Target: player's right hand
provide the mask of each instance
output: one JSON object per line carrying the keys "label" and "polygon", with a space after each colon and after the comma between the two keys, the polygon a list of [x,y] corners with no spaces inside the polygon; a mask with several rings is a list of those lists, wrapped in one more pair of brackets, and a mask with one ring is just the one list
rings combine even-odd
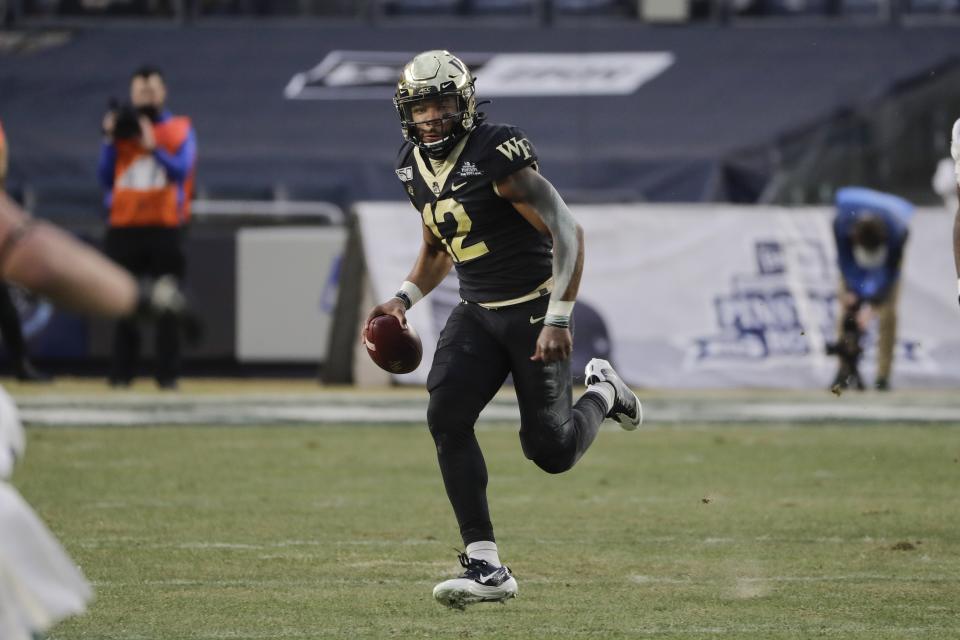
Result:
{"label": "player's right hand", "polygon": [[406,328],[407,324],[405,313],[406,309],[403,302],[398,298],[394,297],[378,305],[371,310],[366,319],[361,334],[361,343],[366,343],[366,333],[370,323],[374,318],[384,315],[393,315],[399,320],[401,327]]}

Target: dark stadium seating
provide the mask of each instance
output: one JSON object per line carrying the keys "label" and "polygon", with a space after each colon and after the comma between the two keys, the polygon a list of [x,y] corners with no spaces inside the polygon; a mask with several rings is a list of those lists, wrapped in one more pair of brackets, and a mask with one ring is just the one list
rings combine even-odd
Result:
{"label": "dark stadium seating", "polygon": [[455,15],[463,12],[464,4],[463,0],[381,0],[381,9],[387,15]]}
{"label": "dark stadium seating", "polygon": [[[171,108],[193,117],[199,138],[198,196],[214,199],[357,201],[403,198],[394,170],[395,155],[403,138],[390,98],[395,75],[413,46],[436,46],[438,31],[471,55],[480,97],[494,100],[485,110],[493,120],[521,125],[541,155],[543,169],[561,191],[589,201],[635,199],[654,201],[748,200],[757,198],[783,144],[853,107],[862,110],[891,94],[941,77],[956,54],[956,31],[942,28],[793,28],[647,29],[625,24],[589,28],[517,26],[503,31],[513,42],[499,51],[502,33],[462,25],[450,30],[416,24],[400,29],[314,24],[302,27],[248,23],[180,29],[136,28],[90,28],[39,55],[11,54],[0,78],[0,113],[14,155],[8,182],[12,189],[54,184],[87,185],[92,193],[82,211],[100,212],[96,180],[100,119],[108,96],[123,94],[130,69],[130,58],[111,55],[116,51],[149,50],[163,60],[171,90]],[[551,96],[539,65],[526,69],[533,90],[527,95],[484,95],[497,79],[488,63],[500,54],[570,52],[573,32],[579,52],[640,55],[640,70],[647,52],[673,61],[663,72],[611,98],[592,100],[575,95]],[[322,65],[341,65],[337,83],[327,83],[318,75],[307,88],[314,94],[284,96],[286,82]],[[928,132],[948,129],[951,120],[944,114],[936,125],[905,118],[902,126],[929,126],[914,137],[924,145],[937,138]],[[41,211],[50,210],[61,196],[37,187]],[[377,65],[379,76],[350,75],[364,65]],[[49,87],[66,87],[71,98],[64,109],[63,92]],[[226,98],[221,86],[243,87]],[[357,78],[358,85],[344,85],[343,79]],[[728,64],[713,65],[719,54]],[[948,102],[943,113],[955,113]]]}
{"label": "dark stadium seating", "polygon": [[481,16],[488,15],[531,16],[536,15],[540,4],[539,0],[467,0],[466,10],[469,14]]}
{"label": "dark stadium seating", "polygon": [[840,8],[843,15],[850,16],[874,16],[879,17],[882,15],[883,7],[880,0],[842,0]]}
{"label": "dark stadium seating", "polygon": [[25,205],[29,207],[33,215],[54,221],[59,224],[73,228],[79,225],[100,224],[104,218],[103,193],[92,179],[89,184],[77,183],[49,184],[31,184],[29,188],[24,189],[22,197]]}
{"label": "dark stadium seating", "polygon": [[813,15],[821,15],[827,13],[830,0],[765,0],[762,4],[764,14],[772,16],[790,16]]}
{"label": "dark stadium seating", "polygon": [[553,11],[557,14],[596,15],[601,16],[605,15],[612,16],[623,15],[631,12],[632,8],[630,3],[624,0],[553,0]]}
{"label": "dark stadium seating", "polygon": [[960,1],[956,0],[908,0],[906,9],[909,13],[925,15],[931,15],[956,13],[960,12]]}
{"label": "dark stadium seating", "polygon": [[[103,0],[93,3],[76,0],[14,0],[6,3],[9,22],[25,18],[87,17],[91,18],[130,17],[177,19],[186,22],[208,18],[241,17],[294,17],[301,16],[346,18],[360,21],[419,16],[453,17],[488,16],[532,17],[546,20],[554,16],[593,16],[619,19],[625,16],[636,16],[643,0],[369,0],[365,3],[346,0],[184,0],[180,2],[141,0]],[[693,20],[724,20],[729,17],[757,17],[784,18],[827,17],[835,19],[873,17],[897,21],[903,16],[946,16],[960,14],[960,0],[689,0],[689,17]]]}
{"label": "dark stadium seating", "polygon": [[275,196],[274,187],[263,183],[235,182],[200,182],[196,189],[196,196],[201,199],[214,200],[273,200]]}

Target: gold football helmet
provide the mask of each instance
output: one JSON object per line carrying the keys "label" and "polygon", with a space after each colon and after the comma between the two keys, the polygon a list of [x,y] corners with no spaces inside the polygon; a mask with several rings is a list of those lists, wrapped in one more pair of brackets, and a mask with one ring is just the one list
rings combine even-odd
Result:
{"label": "gold football helmet", "polygon": [[[460,139],[478,125],[483,116],[476,111],[477,104],[474,85],[475,79],[467,66],[458,58],[445,50],[431,50],[419,54],[404,66],[393,101],[401,121],[404,138],[421,148],[431,157],[439,159],[445,157]],[[412,115],[412,106],[420,101],[445,96],[456,96],[458,108],[456,113],[444,118],[454,120],[451,134],[437,141],[426,144],[420,140]]]}

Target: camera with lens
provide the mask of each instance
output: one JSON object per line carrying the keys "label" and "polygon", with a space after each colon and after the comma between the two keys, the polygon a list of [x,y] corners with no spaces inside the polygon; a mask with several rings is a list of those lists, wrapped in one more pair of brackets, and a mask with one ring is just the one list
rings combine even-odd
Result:
{"label": "camera with lens", "polygon": [[857,318],[860,304],[856,304],[847,311],[843,318],[839,341],[826,345],[826,355],[838,356],[839,362],[838,372],[834,381],[834,385],[844,389],[852,387],[862,391],[865,387],[858,369],[863,350],[861,346],[862,331]]}
{"label": "camera with lens", "polygon": [[113,138],[119,140],[126,140],[138,138],[142,135],[140,123],[140,112],[131,103],[121,103],[115,99],[110,101],[109,107],[110,111],[114,113],[115,117],[113,133]]}

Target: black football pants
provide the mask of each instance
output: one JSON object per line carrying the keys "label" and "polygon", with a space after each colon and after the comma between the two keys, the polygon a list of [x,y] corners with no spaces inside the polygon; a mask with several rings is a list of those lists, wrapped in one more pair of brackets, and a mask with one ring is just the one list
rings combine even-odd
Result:
{"label": "black football pants", "polygon": [[[107,233],[105,251],[108,256],[138,278],[146,277],[155,278],[165,275],[172,275],[182,281],[185,270],[185,259],[181,244],[181,231],[177,228],[155,227],[110,228]],[[113,355],[109,377],[112,382],[127,383],[135,376],[140,347],[140,332],[137,318],[120,320],[116,325],[113,340]],[[156,379],[161,382],[174,381],[179,376],[180,364],[179,323],[173,314],[164,314],[156,319],[155,344]]]}
{"label": "black football pants", "polygon": [[524,455],[548,473],[559,473],[569,470],[582,456],[593,441],[604,418],[605,404],[598,394],[585,394],[573,406],[570,360],[547,364],[531,361],[549,299],[546,295],[536,300],[496,310],[490,310],[471,303],[462,303],[454,308],[440,336],[427,384],[430,397],[427,420],[435,443],[444,484],[458,521],[464,545],[481,540],[495,540],[486,498],[487,468],[473,429],[478,415],[512,372],[521,415],[520,439]]}

